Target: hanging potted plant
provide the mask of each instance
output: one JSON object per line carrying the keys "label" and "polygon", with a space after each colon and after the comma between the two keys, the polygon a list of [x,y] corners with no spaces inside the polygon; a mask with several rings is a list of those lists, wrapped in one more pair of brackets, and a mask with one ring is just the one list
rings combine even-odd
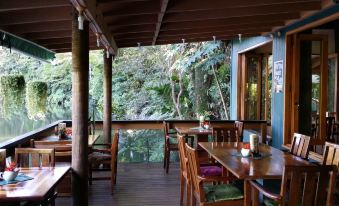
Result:
{"label": "hanging potted plant", "polygon": [[25,81],[24,76],[20,75],[7,75],[5,76],[0,76],[0,104],[1,106],[0,111],[1,117],[6,118],[10,118],[16,111],[20,111],[20,109],[23,105],[24,101],[25,83]]}
{"label": "hanging potted plant", "polygon": [[26,104],[28,116],[31,119],[41,119],[45,118],[45,116],[47,108],[47,104],[48,88],[47,83],[43,82],[36,81],[34,82],[30,82],[27,84],[26,93]]}

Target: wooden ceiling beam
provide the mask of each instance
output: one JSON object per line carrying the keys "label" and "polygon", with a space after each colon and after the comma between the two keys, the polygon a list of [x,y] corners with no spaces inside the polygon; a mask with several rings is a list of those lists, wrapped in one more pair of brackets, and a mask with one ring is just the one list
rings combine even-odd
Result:
{"label": "wooden ceiling beam", "polygon": [[162,0],[161,5],[161,9],[158,15],[158,18],[155,31],[154,33],[153,42],[152,40],[152,45],[155,45],[160,31],[161,25],[162,27],[162,22],[167,9],[167,7],[169,0]]}
{"label": "wooden ceiling beam", "polygon": [[101,34],[101,39],[104,43],[105,46],[109,46],[110,47],[109,52],[114,55],[118,54],[117,53],[118,48],[115,41],[113,36],[107,24],[104,20],[104,19],[103,15],[101,11],[98,7],[97,0],[70,0],[72,4],[78,11],[85,8],[84,13],[86,17],[90,22],[90,27],[93,32],[96,32]]}
{"label": "wooden ceiling beam", "polygon": [[161,7],[159,0],[152,0],[150,1],[141,2],[137,2],[129,3],[131,2],[123,3],[113,4],[102,6],[100,6],[101,9],[104,17],[111,16],[122,16],[139,15],[152,14],[156,14],[160,11]]}
{"label": "wooden ceiling beam", "polygon": [[35,32],[54,31],[71,29],[71,21],[69,20],[62,20],[60,21],[40,22],[33,23],[21,24],[9,25],[0,27],[2,29],[15,34],[18,35],[29,32]]}
{"label": "wooden ceiling beam", "polygon": [[[21,36],[23,38],[25,38],[31,40],[36,41],[44,39],[48,39],[63,38],[71,37],[72,31],[70,30],[61,30],[59,31],[54,31],[40,32],[26,33]],[[89,38],[95,37],[95,34],[91,32],[89,36],[91,37]]]}
{"label": "wooden ceiling beam", "polygon": [[57,7],[66,6],[70,6],[70,4],[68,0],[15,0],[9,1],[4,0],[0,1],[0,12],[11,11],[25,10],[32,9],[50,8]]}
{"label": "wooden ceiling beam", "polygon": [[[23,10],[17,11],[1,12],[0,15],[0,26],[18,24],[22,24],[37,23],[42,22],[57,21],[61,21],[70,20],[71,18],[71,6],[63,6],[61,7],[56,7],[52,9],[48,8],[39,9]],[[50,26],[52,27],[52,23]]]}
{"label": "wooden ceiling beam", "polygon": [[163,23],[161,30],[161,31],[174,30],[190,29],[195,28],[211,27],[232,26],[237,27],[235,26],[243,24],[262,23],[264,26],[265,22],[284,21],[285,21],[289,19],[297,19],[301,16],[300,15],[299,13],[284,13],[280,14],[264,15],[252,16],[251,18],[245,17],[235,17],[223,19],[210,19],[198,21],[177,22],[173,23],[174,22],[168,23]]}
{"label": "wooden ceiling beam", "polygon": [[172,1],[171,1],[168,7],[168,12],[181,12],[188,11],[209,10],[224,9],[229,8],[233,8],[233,9],[237,8],[239,9],[253,6],[274,5],[280,5],[286,3],[299,2],[304,3],[311,2],[315,2],[321,4],[321,0],[278,0],[280,1],[274,0],[265,0],[255,1],[251,0],[231,1],[219,0],[207,1],[185,0],[174,0]]}
{"label": "wooden ceiling beam", "polygon": [[233,17],[240,17],[247,16],[247,17],[259,15],[265,15],[282,13],[291,12],[297,12],[321,9],[321,5],[318,2],[312,1],[308,2],[291,2],[280,4],[266,5],[256,6],[252,6],[236,9],[231,8],[211,10],[188,11],[179,13],[180,12],[172,13],[168,12],[162,22],[174,22],[189,21],[193,21],[211,19],[221,19]]}

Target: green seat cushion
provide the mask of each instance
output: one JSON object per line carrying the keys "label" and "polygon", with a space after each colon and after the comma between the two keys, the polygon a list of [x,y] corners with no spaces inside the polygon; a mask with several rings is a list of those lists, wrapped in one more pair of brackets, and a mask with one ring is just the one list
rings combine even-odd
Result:
{"label": "green seat cushion", "polygon": [[205,197],[207,202],[215,202],[227,200],[234,200],[243,199],[244,197],[242,190],[240,188],[233,184],[220,184],[218,185],[204,185],[204,187]]}
{"label": "green seat cushion", "polygon": [[276,202],[274,200],[265,198],[264,203],[265,206],[277,206],[280,205]]}

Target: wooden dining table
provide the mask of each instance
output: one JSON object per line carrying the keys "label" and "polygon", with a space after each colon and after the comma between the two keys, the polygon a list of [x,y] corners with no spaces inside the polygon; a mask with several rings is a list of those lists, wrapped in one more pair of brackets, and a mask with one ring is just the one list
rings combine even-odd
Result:
{"label": "wooden dining table", "polygon": [[196,136],[197,138],[197,142],[208,142],[208,136],[211,135],[212,135],[212,129],[205,129],[197,127],[186,127],[182,126],[180,127],[175,127],[175,128],[178,133],[179,134],[183,135],[187,137],[188,136]]}
{"label": "wooden dining table", "polygon": [[20,204],[20,202],[28,201],[39,202],[44,200],[55,188],[61,180],[70,170],[70,166],[62,165],[64,166],[48,167],[44,167],[40,168],[36,167],[28,168],[20,168],[20,172],[27,176],[32,177],[33,179],[13,184],[9,184],[0,186],[0,205],[6,205],[8,204],[13,205]]}
{"label": "wooden dining table", "polygon": [[[38,140],[43,141],[49,141],[53,142],[64,141],[70,141],[70,144],[72,139],[72,138],[59,139],[59,137],[58,136],[53,134],[54,135],[47,136],[40,139]],[[91,147],[93,146],[100,136],[99,134],[94,134],[96,135],[88,135],[88,146]]]}
{"label": "wooden dining table", "polygon": [[301,166],[313,165],[313,164],[303,159],[298,157],[282,151],[270,146],[263,144],[259,144],[259,151],[262,155],[262,158],[243,157],[239,156],[243,143],[239,142],[240,143],[233,142],[229,143],[223,142],[199,142],[199,146],[205,150],[212,157],[217,161],[238,179],[244,180],[244,190],[245,196],[244,201],[244,205],[250,205],[250,189],[249,180],[258,179],[281,179],[283,174],[283,170],[286,165]]}

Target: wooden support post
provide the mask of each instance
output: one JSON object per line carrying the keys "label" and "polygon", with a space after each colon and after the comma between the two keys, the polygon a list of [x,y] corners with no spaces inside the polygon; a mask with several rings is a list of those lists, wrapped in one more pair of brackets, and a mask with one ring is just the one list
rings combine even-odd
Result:
{"label": "wooden support post", "polygon": [[103,116],[103,131],[104,139],[105,143],[111,143],[111,133],[112,125],[111,127],[112,117],[111,115],[112,111],[112,58],[111,54],[108,59],[106,55],[105,52],[103,56],[104,60],[104,69],[103,90],[103,111],[104,109]]}
{"label": "wooden support post", "polygon": [[84,21],[83,31],[78,29],[77,11],[74,8],[72,23],[72,136],[73,134],[72,141],[72,190],[73,206],[88,206],[88,112],[89,82],[89,21]]}

